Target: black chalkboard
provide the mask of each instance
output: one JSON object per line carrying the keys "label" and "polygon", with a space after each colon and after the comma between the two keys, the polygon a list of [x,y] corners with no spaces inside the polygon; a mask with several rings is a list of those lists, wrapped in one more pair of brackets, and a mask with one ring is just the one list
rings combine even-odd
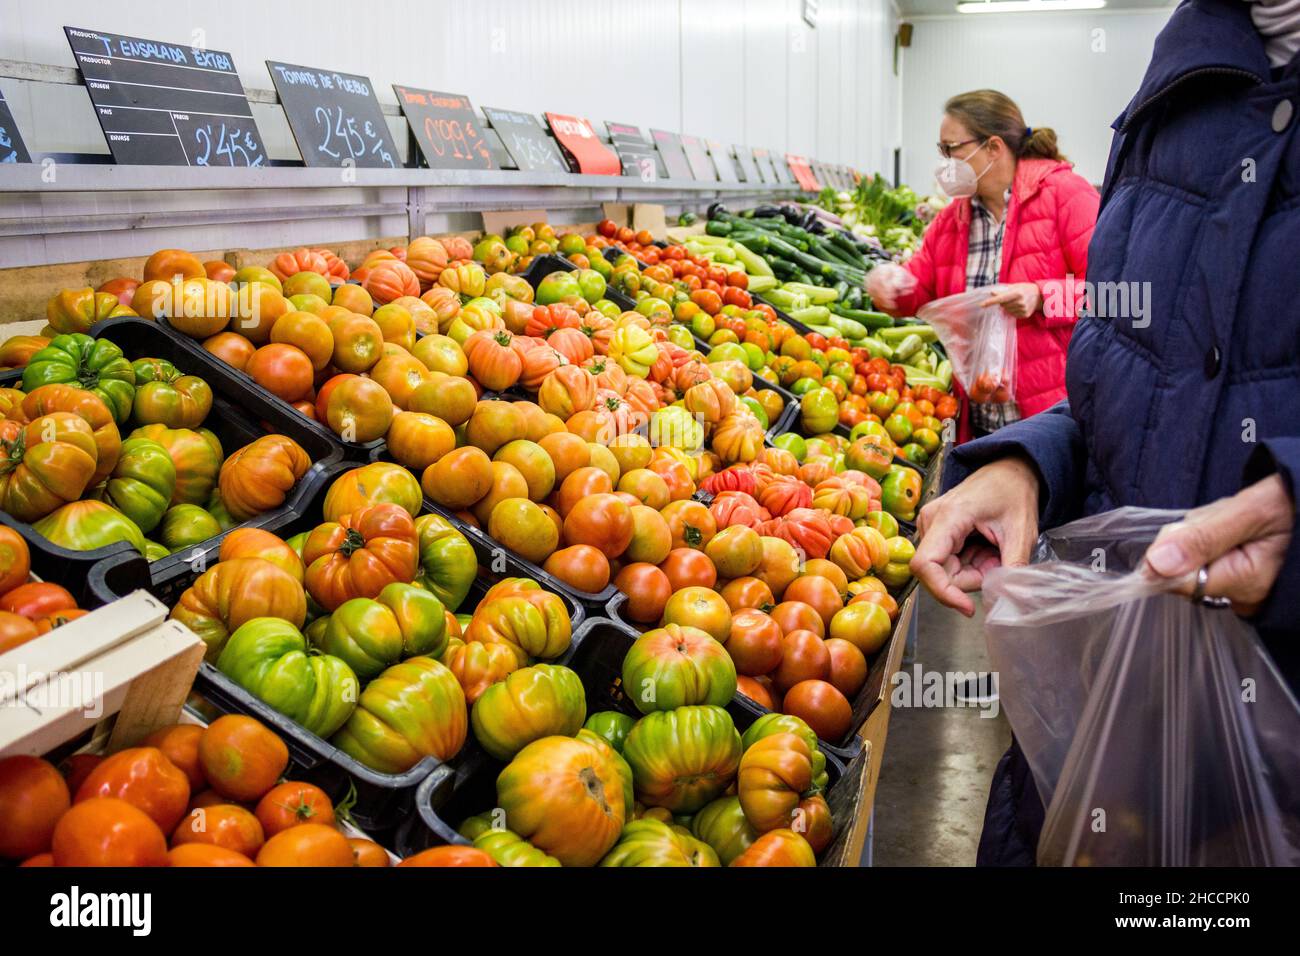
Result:
{"label": "black chalkboard", "polygon": [[620,159],[624,176],[636,177],[646,182],[655,181],[666,174],[662,159],[653,145],[645,139],[639,127],[631,125],[606,121],[605,125],[610,135],[611,143]]}
{"label": "black chalkboard", "polygon": [[752,184],[762,182],[754,157],[754,152],[747,146],[737,144],[734,148],[734,154],[738,164],[742,181]]}
{"label": "black chalkboard", "polygon": [[496,169],[490,149],[483,137],[482,125],[469,99],[462,95],[401,86],[394,83],[393,88],[408,123],[412,136],[430,168]]}
{"label": "black chalkboard", "polygon": [[31,159],[19,131],[11,111],[4,98],[2,90],[0,93],[0,164],[9,163],[30,163]]}
{"label": "black chalkboard", "polygon": [[535,116],[527,113],[484,107],[483,111],[489,122],[499,135],[505,147],[521,171],[535,171],[570,172],[568,167],[554,141]]}
{"label": "black chalkboard", "polygon": [[655,144],[663,158],[668,178],[690,180],[694,178],[690,165],[684,152],[679,136],[675,133],[651,128],[650,132]]}
{"label": "black chalkboard", "polygon": [[266,64],[304,162],[307,167],[338,167],[349,164],[360,168],[400,168],[400,153],[394,144],[369,77],[277,62],[268,60]]}
{"label": "black chalkboard", "polygon": [[719,180],[733,183],[739,181],[736,168],[731,156],[730,148],[721,142],[713,140],[706,141],[712,162]]}
{"label": "black chalkboard", "polygon": [[212,166],[264,166],[268,163],[258,130],[230,53],[64,26],[65,31],[115,162],[121,164]]}
{"label": "black chalkboard", "polygon": [[699,181],[713,181],[717,180],[717,174],[709,158],[702,140],[698,137],[683,134],[679,138],[693,177]]}

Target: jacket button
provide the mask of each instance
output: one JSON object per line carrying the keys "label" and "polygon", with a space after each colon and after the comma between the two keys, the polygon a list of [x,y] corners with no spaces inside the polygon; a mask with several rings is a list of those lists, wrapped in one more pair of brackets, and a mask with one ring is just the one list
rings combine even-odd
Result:
{"label": "jacket button", "polygon": [[1293,103],[1288,99],[1283,99],[1277,103],[1273,112],[1271,124],[1274,132],[1281,133],[1287,128],[1293,117],[1294,112]]}
{"label": "jacket button", "polygon": [[1204,368],[1206,379],[1212,379],[1217,375],[1221,365],[1221,352],[1218,346],[1214,345],[1208,350],[1205,357]]}

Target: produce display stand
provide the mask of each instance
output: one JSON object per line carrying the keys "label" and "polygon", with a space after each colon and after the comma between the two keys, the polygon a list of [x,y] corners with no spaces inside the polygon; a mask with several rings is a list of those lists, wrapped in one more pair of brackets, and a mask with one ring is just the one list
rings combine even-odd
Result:
{"label": "produce display stand", "polygon": [[204,653],[203,641],[178,622],[167,620],[168,607],[149,594],[139,590],[0,656],[0,703],[5,717],[0,722],[0,757],[18,754],[47,755],[72,741],[97,748],[114,750],[136,745],[156,728],[177,722]]}

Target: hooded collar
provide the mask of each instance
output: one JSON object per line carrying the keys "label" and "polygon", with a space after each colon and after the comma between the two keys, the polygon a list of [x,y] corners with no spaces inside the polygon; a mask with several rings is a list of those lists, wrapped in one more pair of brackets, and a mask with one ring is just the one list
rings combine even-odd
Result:
{"label": "hooded collar", "polygon": [[1242,78],[1263,82],[1270,76],[1270,65],[1263,42],[1252,22],[1248,4],[1237,0],[1184,0],[1156,39],[1152,58],[1137,94],[1116,123],[1116,128],[1123,129],[1133,122],[1148,104],[1156,100],[1172,86],[1192,73],[1209,70],[1243,74]]}

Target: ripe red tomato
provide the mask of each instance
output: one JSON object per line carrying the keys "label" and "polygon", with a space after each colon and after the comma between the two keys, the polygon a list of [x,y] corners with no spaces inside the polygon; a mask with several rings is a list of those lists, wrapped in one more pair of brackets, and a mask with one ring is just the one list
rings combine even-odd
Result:
{"label": "ripe red tomato", "polygon": [[399,863],[398,867],[489,867],[498,865],[485,851],[473,847],[448,845],[431,848],[406,858]]}
{"label": "ripe red tomato", "polygon": [[211,806],[193,809],[177,826],[171,837],[172,847],[189,843],[199,843],[218,846],[250,858],[256,854],[265,841],[264,830],[257,817],[244,808],[231,804],[219,804]]}
{"label": "ripe red tomato", "polygon": [[769,688],[755,678],[744,675],[737,675],[737,687],[738,691],[762,706],[774,711],[778,708]]}
{"label": "ripe red tomato", "polygon": [[244,370],[255,382],[286,402],[292,403],[302,400],[312,387],[315,373],[310,359],[305,352],[295,346],[282,343],[272,343],[257,349],[249,359]]}
{"label": "ripe red tomato", "polygon": [[748,285],[748,274],[742,270],[728,271],[727,282],[728,285],[741,289],[747,289]]}
{"label": "ripe red tomato", "polygon": [[598,233],[607,239],[615,238],[618,232],[618,225],[609,219],[603,219],[598,223],[597,228]]}
{"label": "ripe red tomato", "polygon": [[165,832],[171,832],[185,815],[190,796],[189,782],[184,773],[168,760],[157,747],[147,746],[126,749],[111,755],[93,769],[78,789],[75,799],[78,804],[96,798],[111,797],[120,799],[142,810]]}
{"label": "ripe red tomato", "polygon": [[308,823],[290,827],[268,839],[257,854],[256,863],[260,866],[285,867],[350,867],[356,864],[353,851],[347,839],[335,828],[316,823]]}
{"label": "ripe red tomato", "polygon": [[30,620],[48,616],[59,611],[77,608],[76,600],[66,588],[50,582],[29,582],[17,586],[0,597],[0,610],[18,614]]}
{"label": "ripe red tomato", "polygon": [[156,823],[144,812],[126,801],[112,797],[98,797],[77,803],[62,815],[54,829],[51,846],[54,865],[59,867],[164,866],[168,863],[166,839]]}
{"label": "ripe red tomato", "polygon": [[683,547],[672,550],[666,559],[659,566],[667,577],[674,592],[690,586],[713,587],[717,579],[716,570],[711,560],[702,551]]}
{"label": "ripe red tomato", "polygon": [[668,576],[661,568],[647,563],[634,563],[626,566],[615,577],[614,584],[628,597],[623,612],[628,619],[637,623],[651,624],[659,621],[673,589]]}
{"label": "ripe red tomato", "polygon": [[48,850],[55,825],[71,803],[68,786],[54,766],[41,758],[27,755],[17,755],[0,760],[0,859],[23,859]]}
{"label": "ripe red tomato", "polygon": [[205,729],[197,724],[177,724],[154,731],[143,741],[147,746],[156,747],[179,769],[186,775],[192,793],[196,793],[204,789],[207,784],[198,756],[199,741]]}
{"label": "ripe red tomato", "polygon": [[830,620],[844,605],[842,597],[834,584],[826,578],[816,575],[804,575],[790,584],[783,595],[783,600],[802,602],[814,608],[822,619],[824,625],[829,626]]}
{"label": "ripe red tomato", "polygon": [[782,641],[782,661],[772,675],[774,687],[783,694],[798,683],[808,680],[826,680],[830,675],[831,658],[823,640],[813,632],[804,629],[785,634]]}
{"label": "ripe red tomato", "polygon": [[852,721],[852,709],[844,695],[826,680],[813,679],[799,682],[786,691],[783,701],[783,712],[802,718],[822,740],[838,741],[850,732]]}
{"label": "ripe red tomato", "polygon": [[289,756],[287,747],[279,737],[255,719],[240,715],[226,715],[217,719],[207,728],[199,742],[199,759],[206,777],[214,790],[233,800],[244,802],[258,800],[271,789],[287,767]]}
{"label": "ripe red tomato", "polygon": [[781,629],[768,614],[756,609],[746,608],[732,614],[730,631],[725,646],[734,663],[738,674],[749,676],[759,676],[773,671],[780,665],[783,655]]}
{"label": "ripe red tomato", "polygon": [[609,584],[610,562],[598,548],[585,544],[578,544],[554,552],[545,562],[543,569],[571,586],[588,593],[597,594]]}
{"label": "ripe red tomato", "polygon": [[795,601],[784,601],[771,611],[771,616],[787,635],[798,630],[808,630],[820,637],[825,634],[825,626],[819,613],[809,605]]}
{"label": "ripe red tomato", "polygon": [[333,826],[336,818],[333,803],[324,791],[310,783],[289,781],[275,786],[263,796],[256,806],[255,814],[268,838],[290,827],[307,823],[318,823]]}
{"label": "ripe red tomato", "polygon": [[6,652],[40,636],[41,632],[33,621],[25,617],[6,611],[0,611],[0,654]]}
{"label": "ripe red tomato", "polygon": [[857,646],[846,640],[837,637],[826,641],[827,650],[830,654],[831,666],[830,682],[842,695],[851,700],[865,684],[868,676],[868,667],[866,659],[862,652]]}

